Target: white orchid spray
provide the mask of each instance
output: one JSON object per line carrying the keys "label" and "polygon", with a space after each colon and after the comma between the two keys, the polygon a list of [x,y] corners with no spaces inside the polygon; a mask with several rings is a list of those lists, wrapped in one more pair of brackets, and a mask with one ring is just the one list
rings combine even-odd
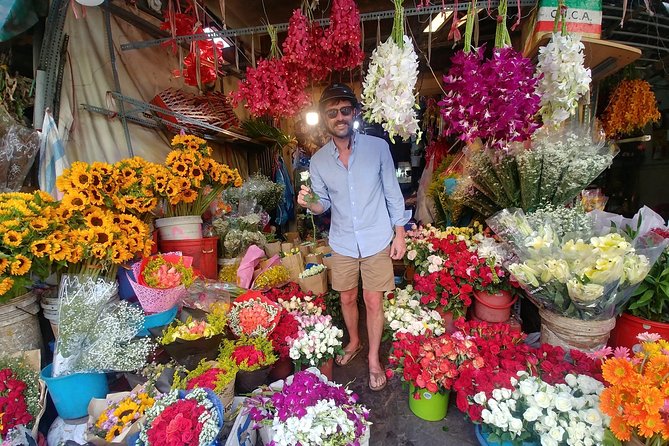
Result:
{"label": "white orchid spray", "polygon": [[410,38],[404,34],[404,13],[402,5],[403,0],[394,0],[395,8],[395,17],[392,34],[387,41],[379,45],[372,54],[367,74],[363,83],[362,101],[365,121],[382,124],[383,128],[388,132],[391,139],[396,135],[405,140],[420,133],[417,117],[417,105],[414,90],[418,77],[418,58]]}
{"label": "white orchid spray", "polygon": [[[580,99],[588,93],[591,80],[591,71],[585,67],[584,45],[578,35],[568,34],[566,30],[564,16],[566,9],[562,3],[560,3],[561,14],[556,17],[556,25],[550,41],[547,45],[539,49],[537,68],[537,73],[541,78],[537,89],[541,97],[541,107],[540,112],[544,124],[550,126],[557,126],[575,113]],[[562,20],[562,33],[557,32],[558,20]]]}

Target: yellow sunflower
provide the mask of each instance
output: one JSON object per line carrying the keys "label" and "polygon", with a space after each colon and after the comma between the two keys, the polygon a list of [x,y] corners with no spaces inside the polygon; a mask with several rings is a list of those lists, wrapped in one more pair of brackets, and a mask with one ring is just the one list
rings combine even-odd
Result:
{"label": "yellow sunflower", "polygon": [[23,255],[19,254],[19,255],[15,256],[14,261],[11,262],[10,270],[10,274],[16,276],[21,276],[26,274],[30,269],[32,262],[29,258]]}
{"label": "yellow sunflower", "polygon": [[30,222],[30,225],[34,230],[39,232],[48,229],[49,225],[49,223],[47,219],[43,217],[39,217],[34,219]]}
{"label": "yellow sunflower", "polygon": [[194,202],[197,198],[198,197],[198,193],[190,189],[186,189],[180,194],[181,198],[181,201],[185,203],[190,203]]}
{"label": "yellow sunflower", "polygon": [[23,236],[18,232],[14,230],[10,230],[5,233],[3,237],[3,243],[10,247],[16,247],[20,246],[23,240]]}
{"label": "yellow sunflower", "polygon": [[88,199],[87,195],[80,191],[76,191],[65,195],[63,198],[61,205],[75,210],[83,210],[88,203]]}
{"label": "yellow sunflower", "polygon": [[184,162],[180,161],[176,161],[171,167],[172,172],[173,172],[177,175],[183,177],[185,177],[189,175],[189,169],[188,165]]}
{"label": "yellow sunflower", "polygon": [[9,266],[9,260],[5,258],[0,258],[0,274],[4,274],[7,269]]}
{"label": "yellow sunflower", "polygon": [[204,179],[204,174],[203,170],[199,167],[195,166],[191,168],[191,173],[190,177],[194,180],[201,181]]}
{"label": "yellow sunflower", "polygon": [[111,165],[105,162],[95,162],[91,164],[91,170],[97,174],[101,175],[103,177],[107,176],[111,174],[113,169]]}
{"label": "yellow sunflower", "polygon": [[91,248],[91,252],[92,256],[98,259],[106,259],[107,257],[107,248],[103,246],[99,245],[95,245]]}
{"label": "yellow sunflower", "polygon": [[82,246],[79,245],[75,245],[69,252],[65,260],[70,264],[74,264],[78,263],[82,260],[83,256],[83,250]]}
{"label": "yellow sunflower", "polygon": [[113,234],[108,228],[104,227],[102,228],[94,228],[93,231],[94,235],[93,242],[97,244],[106,248],[112,244],[114,238]]}
{"label": "yellow sunflower", "polygon": [[33,255],[38,258],[41,258],[50,253],[50,244],[48,240],[44,239],[40,239],[33,242],[30,248]]}
{"label": "yellow sunflower", "polygon": [[14,280],[8,277],[4,277],[0,283],[0,295],[4,295],[5,294],[11,290],[14,284]]}
{"label": "yellow sunflower", "polygon": [[63,261],[70,255],[71,250],[67,244],[61,243],[52,243],[52,249],[50,254],[50,258],[54,261],[58,262]]}

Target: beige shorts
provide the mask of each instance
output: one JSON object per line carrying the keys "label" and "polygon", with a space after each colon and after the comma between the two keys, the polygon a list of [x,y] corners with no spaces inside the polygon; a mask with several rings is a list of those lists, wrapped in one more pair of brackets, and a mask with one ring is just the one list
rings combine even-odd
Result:
{"label": "beige shorts", "polygon": [[337,291],[346,291],[357,287],[360,274],[362,275],[363,289],[370,291],[392,291],[395,287],[393,265],[390,256],[390,245],[377,254],[363,258],[356,258],[344,256],[333,251],[331,263],[332,275],[332,288]]}

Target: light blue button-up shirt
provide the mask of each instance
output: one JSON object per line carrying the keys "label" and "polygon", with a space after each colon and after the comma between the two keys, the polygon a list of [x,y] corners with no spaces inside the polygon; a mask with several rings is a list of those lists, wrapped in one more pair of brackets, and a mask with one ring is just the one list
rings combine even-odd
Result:
{"label": "light blue button-up shirt", "polygon": [[339,254],[356,258],[371,256],[386,248],[392,240],[394,226],[404,226],[408,220],[404,215],[404,199],[399,186],[392,157],[388,145],[384,140],[372,136],[354,133],[351,154],[346,168],[339,158],[339,151],[332,140],[311,157],[310,170],[313,191],[318,195],[325,210],[331,209],[331,225],[329,235],[329,242],[332,249]]}

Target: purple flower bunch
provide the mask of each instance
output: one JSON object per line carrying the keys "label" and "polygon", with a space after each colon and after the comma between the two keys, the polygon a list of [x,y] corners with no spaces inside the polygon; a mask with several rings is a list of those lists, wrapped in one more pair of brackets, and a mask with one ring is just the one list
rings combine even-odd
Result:
{"label": "purple flower bunch", "polygon": [[494,48],[492,58],[487,60],[484,57],[485,46],[468,52],[461,51],[452,57],[452,68],[443,79],[447,93],[439,104],[445,123],[445,135],[458,135],[461,140],[469,142],[479,138],[490,147],[504,149],[508,142],[527,140],[539,126],[535,117],[540,107],[540,95],[535,91],[540,77],[535,77],[535,69],[530,60],[512,48]]}
{"label": "purple flower bunch", "polygon": [[256,424],[257,429],[263,421],[270,420],[285,422],[291,418],[300,419],[308,415],[308,409],[324,401],[332,400],[336,406],[343,410],[347,418],[355,425],[355,435],[358,439],[362,437],[368,427],[369,410],[358,403],[358,396],[343,386],[330,382],[324,377],[308,370],[296,373],[288,379],[281,390],[276,391],[266,386],[259,394],[247,399],[246,405],[250,417]]}

